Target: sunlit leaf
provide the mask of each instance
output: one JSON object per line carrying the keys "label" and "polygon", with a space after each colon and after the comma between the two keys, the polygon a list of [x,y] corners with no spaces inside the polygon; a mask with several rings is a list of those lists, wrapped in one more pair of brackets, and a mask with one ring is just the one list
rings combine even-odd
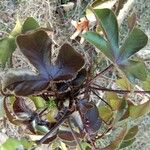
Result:
{"label": "sunlit leaf", "polygon": [[133,87],[129,81],[125,78],[121,78],[121,79],[116,80],[116,84],[122,89],[125,90],[129,90],[130,92]]}
{"label": "sunlit leaf", "polygon": [[105,95],[106,93],[106,97],[107,101],[112,108],[114,110],[118,110],[121,104],[121,100],[119,99],[117,94],[113,92],[106,92]]}
{"label": "sunlit leaf", "polygon": [[15,38],[13,37],[6,37],[2,39],[0,39],[0,63],[2,66],[4,68],[8,60],[11,56],[14,51],[15,51],[16,47]]}
{"label": "sunlit leaf", "polygon": [[150,75],[148,75],[148,76],[144,82],[143,83],[144,90],[150,90]]}
{"label": "sunlit leaf", "polygon": [[21,34],[22,26],[22,25],[19,19],[17,18],[16,24],[14,28],[11,32],[10,35],[14,37],[15,37],[20,34]]}
{"label": "sunlit leaf", "polygon": [[150,111],[150,101],[148,101],[142,104],[131,106],[130,107],[130,116],[135,119],[149,113]]}
{"label": "sunlit leaf", "polygon": [[[116,0],[97,0],[93,2],[91,6],[93,7],[91,8],[98,9],[107,8],[112,9],[112,8],[116,2]],[[94,15],[93,11],[89,8],[87,8],[86,11],[86,16],[90,22],[92,22],[96,21],[95,15]]]}
{"label": "sunlit leaf", "polygon": [[113,115],[113,113],[111,109],[105,106],[100,106],[99,108],[99,112],[100,116],[104,122],[105,120],[106,124],[108,122],[112,119]]}
{"label": "sunlit leaf", "polygon": [[31,96],[30,98],[34,103],[36,108],[38,109],[46,107],[46,103],[44,99],[38,96]]}
{"label": "sunlit leaf", "polygon": [[25,21],[22,26],[22,31],[23,33],[28,31],[36,29],[40,27],[37,21],[32,17],[28,17]]}
{"label": "sunlit leaf", "polygon": [[4,144],[0,145],[0,149],[3,150],[9,150],[24,149],[30,149],[33,143],[29,142],[26,140],[25,139],[19,140],[12,138],[8,138]]}

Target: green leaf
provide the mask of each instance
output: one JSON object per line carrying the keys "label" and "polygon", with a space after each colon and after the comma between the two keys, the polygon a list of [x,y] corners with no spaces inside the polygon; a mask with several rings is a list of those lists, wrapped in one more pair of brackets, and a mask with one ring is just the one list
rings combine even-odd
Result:
{"label": "green leaf", "polygon": [[130,116],[134,119],[135,119],[144,115],[150,113],[150,101],[148,101],[144,103],[139,105],[134,105],[130,106],[130,111],[129,109]]}
{"label": "green leaf", "polygon": [[110,105],[114,111],[119,109],[119,108],[121,104],[121,100],[120,100],[115,92],[106,92],[105,95],[106,93],[106,97],[107,101]]}
{"label": "green leaf", "polygon": [[106,122],[109,122],[113,115],[113,113],[111,109],[105,106],[100,106],[98,110],[99,110],[99,113],[102,120]]}
{"label": "green leaf", "polygon": [[33,144],[24,139],[23,140],[19,140],[12,138],[8,138],[5,143],[0,146],[0,150],[9,150],[24,149],[30,149],[32,145]]}
{"label": "green leaf", "polygon": [[87,40],[87,41],[95,46],[103,52],[101,53],[104,53],[109,59],[113,60],[113,54],[112,56],[110,48],[107,42],[102,36],[95,32],[89,32],[91,31],[87,32],[82,36]]}
{"label": "green leaf", "polygon": [[107,39],[110,46],[111,47],[110,52],[115,60],[114,59],[114,63],[117,58],[118,58],[119,54],[119,46],[118,41],[119,43],[118,36],[118,25],[116,17],[114,13],[109,9],[95,9],[93,10],[102,28],[103,32],[105,35],[106,39]]}
{"label": "green leaf", "polygon": [[123,140],[124,137],[127,131],[127,127],[125,126],[119,134],[111,144],[106,147],[101,149],[102,150],[116,150],[119,146]]}
{"label": "green leaf", "polygon": [[145,64],[143,62],[134,60],[130,60],[126,65],[122,66],[120,66],[120,67],[131,82],[134,83],[135,79],[138,79],[143,81],[146,80],[147,76],[147,70]]}
{"label": "green leaf", "polygon": [[131,90],[133,88],[131,84],[126,78],[124,78],[116,80],[116,83],[121,89],[126,90]]}
{"label": "green leaf", "polygon": [[120,146],[119,149],[121,149],[129,146],[133,144],[133,142],[137,139],[134,138],[132,139],[127,141],[123,141]]}
{"label": "green leaf", "polygon": [[30,98],[34,103],[37,109],[43,108],[46,107],[46,103],[44,99],[38,96],[39,97],[33,96],[30,97]]}
{"label": "green leaf", "polygon": [[143,82],[144,90],[150,90],[150,75],[148,75],[147,79]]}
{"label": "green leaf", "polygon": [[127,100],[124,98],[122,98],[121,101],[121,103],[116,115],[114,120],[114,124],[118,122],[124,115],[126,110],[127,104]]}
{"label": "green leaf", "polygon": [[25,21],[22,27],[22,31],[23,33],[28,31],[36,29],[40,27],[37,21],[32,17],[28,17]]}
{"label": "green leaf", "polygon": [[[81,144],[82,150],[91,150],[91,145],[89,143],[85,142],[80,142]],[[79,146],[77,146],[76,150],[80,150]]]}
{"label": "green leaf", "polygon": [[148,41],[148,37],[147,36],[144,32],[137,28],[134,28],[130,34],[129,34],[127,38],[123,44],[120,49],[120,54],[117,61],[117,64],[124,64],[128,58],[137,52],[141,49],[146,45]]}
{"label": "green leaf", "polygon": [[11,32],[10,35],[14,37],[15,37],[20,34],[21,34],[22,26],[22,25],[19,19],[17,18],[16,24],[14,28]]}
{"label": "green leaf", "polygon": [[124,138],[124,140],[128,141],[129,140],[133,139],[136,135],[138,132],[138,126],[136,126],[138,125],[134,126],[128,130],[128,132]]}
{"label": "green leaf", "polygon": [[6,37],[2,39],[0,39],[0,65],[1,63],[3,68],[4,68],[6,64],[6,63],[11,56],[14,51],[15,51],[16,47],[15,38],[13,37]]}

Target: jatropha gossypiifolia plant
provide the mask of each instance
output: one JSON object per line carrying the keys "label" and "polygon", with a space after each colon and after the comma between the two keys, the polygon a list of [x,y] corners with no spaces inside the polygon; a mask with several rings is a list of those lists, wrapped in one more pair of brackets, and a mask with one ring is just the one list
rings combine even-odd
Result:
{"label": "jatropha gossypiifolia plant", "polygon": [[[136,105],[131,101],[128,95],[131,91],[134,93],[139,93],[150,92],[148,91],[137,91],[131,84],[135,84],[135,79],[146,80],[148,72],[144,63],[136,58],[138,57],[129,58],[147,44],[147,37],[139,28],[133,28],[122,45],[119,46],[118,26],[116,17],[112,11],[108,9],[94,9],[93,11],[101,27],[102,34],[95,32],[88,31],[82,36],[102,52],[108,59],[110,65],[101,71],[94,67],[95,56],[92,55],[87,57],[81,53],[77,52],[70,44],[64,43],[59,49],[57,58],[54,58],[52,47],[53,42],[44,28],[39,28],[38,24],[35,29],[28,32],[23,32],[16,37],[16,43],[23,54],[35,68],[32,71],[28,69],[9,69],[2,78],[2,93],[4,96],[4,107],[6,115],[10,122],[16,125],[25,125],[28,134],[42,135],[42,137],[34,142],[37,144],[42,144],[52,143],[58,139],[59,139],[69,147],[78,147],[78,149],[86,149],[87,147],[91,149],[96,149],[97,146],[96,141],[106,137],[107,133],[117,127],[118,123],[123,122],[122,130],[110,144],[101,150],[114,149],[121,149],[132,144],[135,140],[135,136],[138,131],[138,126],[130,127],[126,125],[128,122],[128,118],[137,118],[149,112],[150,108],[150,102],[148,101],[142,104]],[[113,81],[123,89],[110,89],[99,85],[96,80],[109,70],[110,74],[115,66],[117,70],[116,73],[119,78]],[[104,103],[95,103],[95,95],[100,100]],[[99,95],[99,91],[103,91],[105,100]],[[9,98],[11,104],[7,103]],[[90,61],[85,59],[90,58]],[[33,106],[30,105],[31,101]]]}

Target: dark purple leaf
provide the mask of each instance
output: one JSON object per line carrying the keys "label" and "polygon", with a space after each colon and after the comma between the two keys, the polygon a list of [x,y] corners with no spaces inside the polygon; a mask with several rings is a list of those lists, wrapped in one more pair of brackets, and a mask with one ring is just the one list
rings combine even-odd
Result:
{"label": "dark purple leaf", "polygon": [[93,102],[88,102],[87,100],[83,99],[84,100],[80,100],[79,105],[79,111],[83,120],[83,124],[84,124],[86,129],[90,135],[94,134],[98,131],[100,127],[102,122],[99,116],[99,114],[98,110],[96,106]]}
{"label": "dark purple leaf", "polygon": [[55,63],[55,67],[54,65],[53,68],[49,70],[49,74],[52,76],[55,81],[64,80],[69,80],[75,78],[79,70],[83,67],[85,62],[83,58],[83,56],[73,49],[73,47],[68,44],[65,44],[60,48],[59,53],[57,59]]}
{"label": "dark purple leaf", "polygon": [[16,98],[13,104],[13,109],[14,113],[18,118],[22,119],[29,120],[33,112],[32,111],[27,105],[26,103],[25,105],[25,99],[24,99],[21,97],[16,97]]}
{"label": "dark purple leaf", "polygon": [[50,61],[51,47],[52,43],[48,36],[46,32],[42,30],[40,30],[32,33],[20,35],[17,38],[17,43],[21,51],[27,58],[30,61],[31,65],[32,63],[37,70],[38,68],[39,73],[48,75],[47,74],[46,70],[48,69],[50,65]]}
{"label": "dark purple leaf", "polygon": [[74,79],[77,75],[84,65],[85,62],[83,56],[73,49],[69,44],[65,44],[60,48],[58,56],[55,62],[56,63],[52,63],[51,58],[51,47],[52,43],[47,34],[44,30],[40,30],[31,33],[20,35],[17,38],[17,43],[21,51],[27,58],[34,67],[38,70],[38,74],[33,73],[28,71],[27,72],[17,71],[12,71],[7,73],[3,81],[3,90],[6,91],[8,90],[12,92],[12,91],[17,95],[21,96],[25,96],[38,93],[41,92],[46,89],[51,81],[59,82],[58,89],[63,92],[66,88],[66,81]]}
{"label": "dark purple leaf", "polygon": [[4,101],[4,108],[6,115],[8,119],[12,124],[19,125],[23,123],[23,121],[19,120],[18,120],[12,115],[7,106],[7,101],[6,103],[7,98],[5,96]]}
{"label": "dark purple leaf", "polygon": [[[69,141],[75,141],[75,140],[71,132],[72,131],[63,130],[59,130],[58,135],[58,137],[62,139],[62,140]],[[74,133],[76,136],[76,137],[81,139],[84,138],[84,134],[80,133],[77,133],[75,130]]]}
{"label": "dark purple leaf", "polygon": [[10,71],[7,73],[6,74],[3,80],[2,87],[4,92],[5,91],[9,90],[11,92],[13,91],[16,95],[25,96],[32,94],[35,94],[41,92],[45,89],[46,89],[49,83],[48,84],[48,79],[38,75],[32,73],[32,72],[25,70],[20,70],[16,71]]}
{"label": "dark purple leaf", "polygon": [[74,87],[78,87],[82,85],[86,78],[87,74],[87,72],[85,68],[83,68],[83,69],[79,71],[78,75],[76,77],[73,81],[71,81],[72,86]]}

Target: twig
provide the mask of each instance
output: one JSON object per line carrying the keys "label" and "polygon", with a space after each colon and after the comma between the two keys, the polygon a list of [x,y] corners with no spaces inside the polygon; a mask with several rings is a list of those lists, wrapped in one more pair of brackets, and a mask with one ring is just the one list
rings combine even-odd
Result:
{"label": "twig", "polygon": [[[129,93],[131,93],[131,91],[129,90],[120,90],[110,89],[103,87],[99,86],[99,87],[90,86],[91,89],[99,90],[103,91],[114,92],[122,94]],[[150,91],[140,91],[134,90],[136,91],[132,91],[132,93],[137,93],[143,94],[146,93],[150,94]],[[97,84],[97,86],[98,86],[98,85]]]}
{"label": "twig", "polygon": [[93,93],[94,94],[101,100],[111,108],[111,111],[112,109],[111,105],[102,98],[93,90],[91,90]]}
{"label": "twig", "polygon": [[87,83],[89,84],[98,77],[99,77],[103,74],[107,72],[105,71],[109,71],[113,66],[113,64],[110,64],[110,65],[96,75]]}
{"label": "twig", "polygon": [[71,130],[71,132],[78,145],[80,150],[83,150],[81,146],[80,142],[75,134],[71,124],[70,122],[70,118],[66,119],[68,120],[68,124]]}

